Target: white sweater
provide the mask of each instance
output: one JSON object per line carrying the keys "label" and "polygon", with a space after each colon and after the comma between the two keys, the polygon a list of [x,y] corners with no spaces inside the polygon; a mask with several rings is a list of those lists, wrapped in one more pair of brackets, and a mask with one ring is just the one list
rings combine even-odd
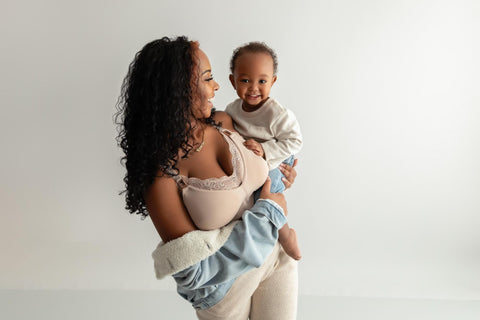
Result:
{"label": "white sweater", "polygon": [[262,146],[265,154],[265,158],[268,164],[270,169],[276,168],[279,164],[290,156],[299,152],[302,146],[302,137],[299,125],[294,114],[288,109],[282,106],[273,98],[269,98],[258,110],[251,112],[247,112],[242,109],[242,99],[237,99],[228,105],[225,110],[230,115],[234,121],[235,129],[246,139],[252,138],[258,141]]}

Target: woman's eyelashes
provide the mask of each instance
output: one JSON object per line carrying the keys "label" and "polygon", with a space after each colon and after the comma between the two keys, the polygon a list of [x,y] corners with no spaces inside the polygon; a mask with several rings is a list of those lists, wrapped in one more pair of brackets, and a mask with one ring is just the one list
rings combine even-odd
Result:
{"label": "woman's eyelashes", "polygon": [[214,77],[212,73],[209,78],[205,79],[205,81],[211,81],[215,78]]}

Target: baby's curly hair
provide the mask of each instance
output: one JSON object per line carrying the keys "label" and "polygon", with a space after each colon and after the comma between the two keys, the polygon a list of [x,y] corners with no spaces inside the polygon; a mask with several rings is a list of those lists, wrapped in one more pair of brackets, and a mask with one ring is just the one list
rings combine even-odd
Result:
{"label": "baby's curly hair", "polygon": [[278,64],[278,60],[275,51],[268,46],[268,45],[263,42],[259,42],[253,41],[255,42],[250,42],[239,47],[234,50],[232,57],[230,61],[230,70],[233,75],[236,61],[238,57],[245,53],[264,53],[270,55],[273,61],[274,76],[277,75]]}
{"label": "baby's curly hair", "polygon": [[[195,96],[198,79],[198,62],[195,53],[199,46],[198,42],[189,41],[187,37],[182,36],[172,39],[165,37],[151,42],[145,45],[135,56],[129,67],[128,72],[123,82],[115,116],[115,122],[118,128],[117,142],[126,155],[121,159],[127,170],[124,180],[126,188],[122,193],[126,193],[126,209],[131,213],[141,214],[145,218],[148,214],[145,203],[145,193],[147,189],[153,182],[156,176],[166,174],[172,176],[178,174],[177,164],[180,150],[184,154],[182,158],[186,158],[193,147],[188,141],[195,126],[190,122],[194,117],[192,109],[193,94]],[[213,125],[214,108],[209,119],[196,120]]]}

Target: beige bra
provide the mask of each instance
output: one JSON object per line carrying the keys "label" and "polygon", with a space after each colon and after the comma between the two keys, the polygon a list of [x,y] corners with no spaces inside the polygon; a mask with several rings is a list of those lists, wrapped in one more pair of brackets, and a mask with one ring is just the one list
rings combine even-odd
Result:
{"label": "beige bra", "polygon": [[253,192],[263,185],[268,174],[268,167],[266,162],[243,145],[244,139],[237,132],[233,132],[218,126],[217,128],[228,144],[232,159],[233,173],[229,176],[225,176],[218,178],[201,179],[179,175],[173,177],[182,191],[183,201],[193,221],[198,228],[204,230],[211,230],[220,228],[227,224],[234,219],[239,219],[245,210],[253,207]]}

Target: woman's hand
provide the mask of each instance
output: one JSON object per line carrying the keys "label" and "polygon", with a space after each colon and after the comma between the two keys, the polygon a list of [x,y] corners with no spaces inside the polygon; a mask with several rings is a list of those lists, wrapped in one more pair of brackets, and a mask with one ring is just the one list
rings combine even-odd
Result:
{"label": "woman's hand", "polygon": [[299,159],[295,159],[293,164],[294,165],[290,166],[282,162],[279,166],[280,171],[283,173],[285,177],[281,179],[285,186],[285,190],[291,187],[297,175],[297,171],[293,168],[297,165]]}
{"label": "woman's hand", "polygon": [[262,191],[261,189],[260,199],[269,199],[275,202],[282,207],[282,208],[284,212],[285,216],[287,216],[287,204],[285,198],[285,196],[281,193],[272,193],[270,192],[271,186],[271,181],[270,177],[267,177],[267,179],[263,186]]}

